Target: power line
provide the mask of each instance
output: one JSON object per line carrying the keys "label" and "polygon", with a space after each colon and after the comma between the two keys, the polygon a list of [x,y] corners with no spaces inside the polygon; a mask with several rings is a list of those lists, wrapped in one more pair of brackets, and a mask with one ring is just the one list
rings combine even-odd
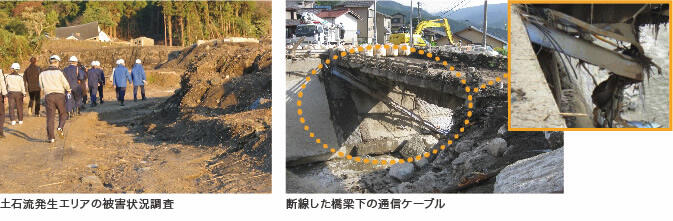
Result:
{"label": "power line", "polygon": [[454,9],[458,8],[460,5],[460,7],[464,6],[464,5],[469,2],[465,2],[468,0],[463,0],[461,1],[449,10],[443,13],[441,17],[447,17],[453,13],[455,13]]}
{"label": "power line", "polygon": [[449,2],[447,2],[447,4],[446,8],[439,13],[437,14],[440,14],[444,15],[445,14],[449,11],[450,11],[450,7],[455,4],[460,0],[452,0]]}
{"label": "power line", "polygon": [[455,7],[453,8],[457,8],[457,9],[451,12],[447,15],[446,15],[447,17],[456,13],[458,10],[468,4],[466,3],[470,3],[468,2],[462,1],[464,2],[459,3],[460,4],[462,3],[462,5],[458,5]]}

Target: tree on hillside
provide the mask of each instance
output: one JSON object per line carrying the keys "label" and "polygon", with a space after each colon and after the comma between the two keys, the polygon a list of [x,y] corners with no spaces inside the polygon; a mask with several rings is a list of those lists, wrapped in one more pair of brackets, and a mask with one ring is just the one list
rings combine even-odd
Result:
{"label": "tree on hillside", "polygon": [[41,11],[35,10],[35,9],[31,7],[27,7],[26,9],[21,12],[20,16],[22,19],[24,23],[31,31],[31,36],[34,37],[41,36],[43,30],[47,24],[46,15]]}
{"label": "tree on hillside", "polygon": [[173,2],[171,1],[163,1],[159,4],[161,5],[162,12],[164,19],[164,36],[165,34],[164,42],[169,46],[173,46],[172,41],[172,22],[173,16],[175,12]]}
{"label": "tree on hillside", "polygon": [[111,12],[105,7],[101,7],[101,6],[94,2],[88,2],[93,4],[88,4],[82,16],[82,23],[97,22],[104,29],[109,29],[116,26],[116,24],[113,19]]}
{"label": "tree on hillside", "polygon": [[134,30],[130,27],[135,26],[135,24],[136,20],[132,18],[137,15],[141,9],[142,9],[148,6],[148,3],[145,1],[126,1],[128,2],[123,2],[124,9],[123,10],[123,17],[125,21],[124,22],[126,26],[126,38],[129,39],[131,38],[131,30]]}
{"label": "tree on hillside", "polygon": [[61,1],[44,1],[42,4],[45,9],[49,11],[55,11],[58,15],[58,20],[57,24],[64,25],[68,25],[68,23],[75,19],[80,13],[80,4],[83,4],[83,2]]}
{"label": "tree on hillside", "polygon": [[46,24],[45,31],[46,32],[51,36],[53,36],[53,32],[55,29],[56,25],[59,21],[58,13],[54,10],[50,10],[49,13],[46,14],[45,21]]}

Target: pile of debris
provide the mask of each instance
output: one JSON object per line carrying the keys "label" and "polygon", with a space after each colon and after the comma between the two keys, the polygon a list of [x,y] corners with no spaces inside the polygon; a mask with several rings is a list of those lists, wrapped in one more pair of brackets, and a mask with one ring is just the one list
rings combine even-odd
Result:
{"label": "pile of debris", "polygon": [[[563,132],[507,132],[507,109],[506,94],[501,93],[497,95],[479,96],[475,98],[476,108],[470,109],[463,107],[454,111],[454,116],[465,116],[467,111],[473,111],[473,115],[470,119],[471,123],[454,145],[436,155],[412,163],[396,164],[385,170],[376,171],[363,176],[363,186],[370,192],[421,193],[440,192],[444,193],[457,192],[472,192],[487,193],[500,191],[505,192],[563,192],[563,156],[562,152],[563,140]],[[518,161],[549,152],[553,152],[549,157],[539,156],[537,161],[531,159],[526,169],[517,171],[514,167],[518,164],[525,164]],[[454,127],[452,131],[457,131],[465,118],[457,117],[454,121]],[[535,183],[549,179],[554,180],[548,185],[539,185]],[[522,189],[515,188],[522,185],[529,185],[530,187]],[[424,149],[437,148],[437,144]],[[536,165],[546,163],[550,166],[544,166]],[[509,174],[503,174],[502,170],[507,170]],[[446,143],[446,140],[440,140],[439,143]],[[493,188],[499,186],[498,190]]]}
{"label": "pile of debris", "polygon": [[443,60],[445,60],[451,63],[457,68],[464,69],[462,68],[473,67],[484,69],[495,70],[503,72],[507,72],[507,57],[503,56],[490,56],[482,54],[473,54],[457,52],[441,47],[436,48],[436,50],[433,50],[433,54],[437,55]]}
{"label": "pile of debris", "polygon": [[213,174],[218,174],[218,170],[225,170],[232,165],[223,165],[217,162],[233,159],[240,160],[235,167],[247,166],[267,173],[271,171],[271,40],[263,40],[259,43],[228,43],[220,40],[210,42],[184,49],[176,58],[167,63],[171,65],[186,64],[186,71],[180,83],[181,87],[149,117],[143,120],[137,131],[160,140],[205,147],[214,147],[221,151],[220,156],[208,163],[217,167],[208,167]]}

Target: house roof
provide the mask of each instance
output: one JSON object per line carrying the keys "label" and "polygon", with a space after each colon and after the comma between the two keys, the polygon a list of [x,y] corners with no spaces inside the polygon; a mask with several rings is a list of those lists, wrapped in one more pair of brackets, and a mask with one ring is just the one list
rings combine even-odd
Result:
{"label": "house roof", "polygon": [[391,18],[391,16],[377,11],[377,16],[380,15],[381,15],[386,18]]}
{"label": "house roof", "polygon": [[[457,35],[460,33],[468,30],[472,30],[476,31],[480,33],[483,33],[482,30],[474,26],[469,26],[459,31],[457,31],[452,34]],[[486,33],[487,36],[497,40],[505,44],[507,44],[507,41],[499,38],[495,36],[488,33]]]}
{"label": "house roof", "polygon": [[58,38],[67,38],[72,36],[80,40],[84,40],[100,36],[99,35],[99,27],[97,22],[93,22],[84,24],[66,27],[55,28],[54,35]]}
{"label": "house roof", "polygon": [[356,19],[360,20],[360,17],[356,14],[348,9],[343,9],[339,10],[323,11],[322,11],[316,15],[321,18],[336,18],[348,13],[355,17]]}
{"label": "house roof", "polygon": [[363,7],[367,8],[372,6],[374,2],[372,1],[346,1],[342,3],[337,5],[338,6],[349,8],[362,7]]}
{"label": "house roof", "polygon": [[401,15],[404,17],[406,17],[404,16],[406,15],[400,12],[398,12],[393,14],[390,16]]}

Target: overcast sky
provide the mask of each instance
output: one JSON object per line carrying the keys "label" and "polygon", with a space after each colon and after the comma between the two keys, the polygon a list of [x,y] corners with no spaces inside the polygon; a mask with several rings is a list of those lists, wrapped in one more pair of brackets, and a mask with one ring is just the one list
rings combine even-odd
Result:
{"label": "overcast sky", "polygon": [[[456,7],[456,9],[475,6],[479,6],[483,5],[484,1],[482,0],[422,0],[414,0],[413,3],[415,8],[418,1],[422,2],[421,3],[421,8],[433,14],[439,12],[445,11],[453,8],[459,3],[459,7]],[[492,4],[507,3],[507,0],[488,0],[488,5]],[[404,5],[409,6],[411,0],[393,0]]]}

